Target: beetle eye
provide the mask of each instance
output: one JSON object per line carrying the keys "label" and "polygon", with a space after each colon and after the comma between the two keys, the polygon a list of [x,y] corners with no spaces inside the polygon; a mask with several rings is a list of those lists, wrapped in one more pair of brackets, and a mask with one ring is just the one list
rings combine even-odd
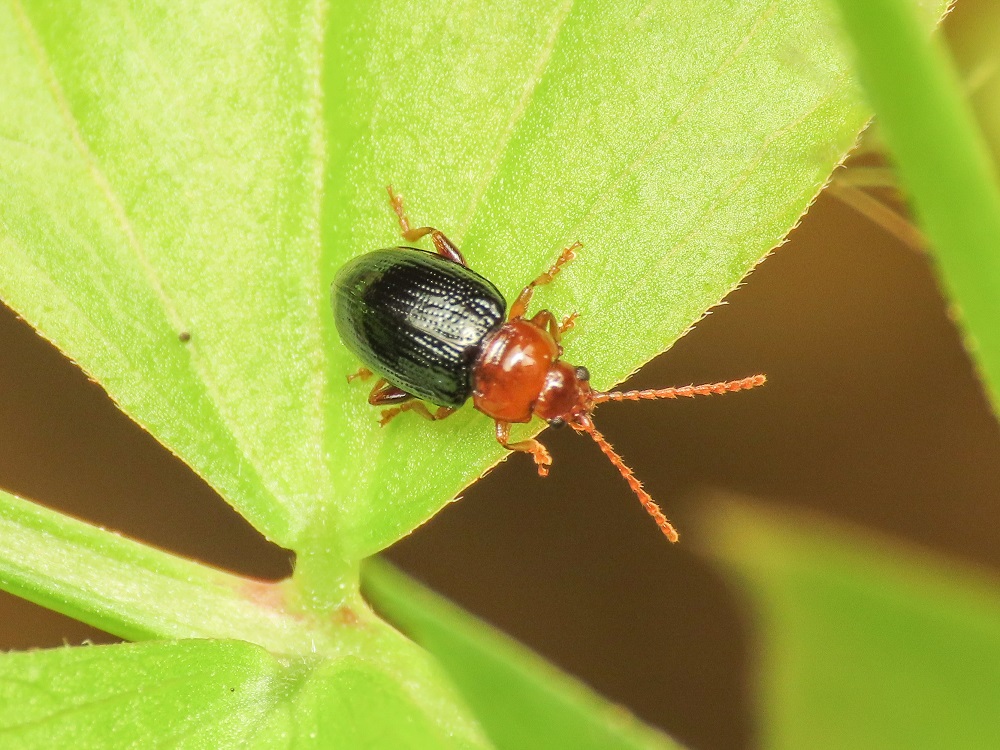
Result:
{"label": "beetle eye", "polygon": [[563,428],[566,424],[566,421],[562,417],[558,417],[549,421],[549,426],[555,429]]}
{"label": "beetle eye", "polygon": [[589,381],[590,377],[589,370],[585,367],[576,367],[575,373],[578,380],[583,381]]}

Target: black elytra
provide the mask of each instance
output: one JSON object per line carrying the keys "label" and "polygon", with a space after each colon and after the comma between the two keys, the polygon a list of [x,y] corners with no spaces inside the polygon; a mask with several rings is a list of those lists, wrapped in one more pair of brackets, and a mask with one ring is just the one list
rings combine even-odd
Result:
{"label": "black elytra", "polygon": [[483,342],[503,325],[507,306],[504,298],[494,284],[467,267],[434,253],[407,246],[372,251],[347,262],[336,275],[331,292],[336,327],[345,346],[368,368],[384,377],[389,383],[425,401],[448,407],[460,407],[472,394],[473,367]]}

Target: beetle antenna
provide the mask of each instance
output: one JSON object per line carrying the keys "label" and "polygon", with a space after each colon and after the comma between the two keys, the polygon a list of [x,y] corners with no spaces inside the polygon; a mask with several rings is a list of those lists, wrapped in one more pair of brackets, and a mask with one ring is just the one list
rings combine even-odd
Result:
{"label": "beetle antenna", "polygon": [[679,538],[675,529],[652,498],[645,490],[632,471],[604,437],[594,426],[589,417],[577,422],[571,422],[574,429],[588,433],[630,486],[644,508],[670,542],[677,542]]}
{"label": "beetle antenna", "polygon": [[764,385],[766,381],[765,375],[760,374],[739,380],[721,382],[710,384],[694,385],[656,389],[604,392],[593,392],[591,399],[594,405],[610,401],[631,401],[661,399],[672,399],[708,395],[716,395],[750,389]]}

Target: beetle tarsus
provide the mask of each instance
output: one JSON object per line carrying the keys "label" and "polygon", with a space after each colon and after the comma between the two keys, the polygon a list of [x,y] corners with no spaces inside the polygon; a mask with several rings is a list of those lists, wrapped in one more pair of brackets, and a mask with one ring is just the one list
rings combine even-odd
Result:
{"label": "beetle tarsus", "polygon": [[552,461],[550,454],[544,446],[538,441],[534,439],[530,439],[509,444],[505,444],[504,447],[512,451],[529,453],[534,461],[540,477],[547,477]]}
{"label": "beetle tarsus", "polygon": [[539,441],[532,439],[509,443],[510,423],[500,421],[496,421],[496,438],[503,447],[513,452],[524,452],[530,454],[534,461],[540,477],[546,477],[549,471],[548,467],[553,463],[548,451]]}
{"label": "beetle tarsus", "polygon": [[349,383],[356,379],[360,379],[363,382],[369,379],[374,373],[369,369],[362,367],[355,372],[346,376],[347,382]]}
{"label": "beetle tarsus", "polygon": [[403,197],[395,192],[392,185],[387,185],[387,190],[390,200],[390,204],[398,219],[401,228],[401,232],[404,238],[411,229],[409,221],[406,215],[403,203]]}

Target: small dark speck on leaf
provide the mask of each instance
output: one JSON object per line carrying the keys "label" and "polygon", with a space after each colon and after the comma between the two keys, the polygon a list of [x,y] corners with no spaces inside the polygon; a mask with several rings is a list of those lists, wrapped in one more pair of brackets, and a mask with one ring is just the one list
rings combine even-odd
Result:
{"label": "small dark speck on leaf", "polygon": [[178,337],[181,343],[185,343],[189,342],[191,338],[190,332],[186,331],[181,331]]}

